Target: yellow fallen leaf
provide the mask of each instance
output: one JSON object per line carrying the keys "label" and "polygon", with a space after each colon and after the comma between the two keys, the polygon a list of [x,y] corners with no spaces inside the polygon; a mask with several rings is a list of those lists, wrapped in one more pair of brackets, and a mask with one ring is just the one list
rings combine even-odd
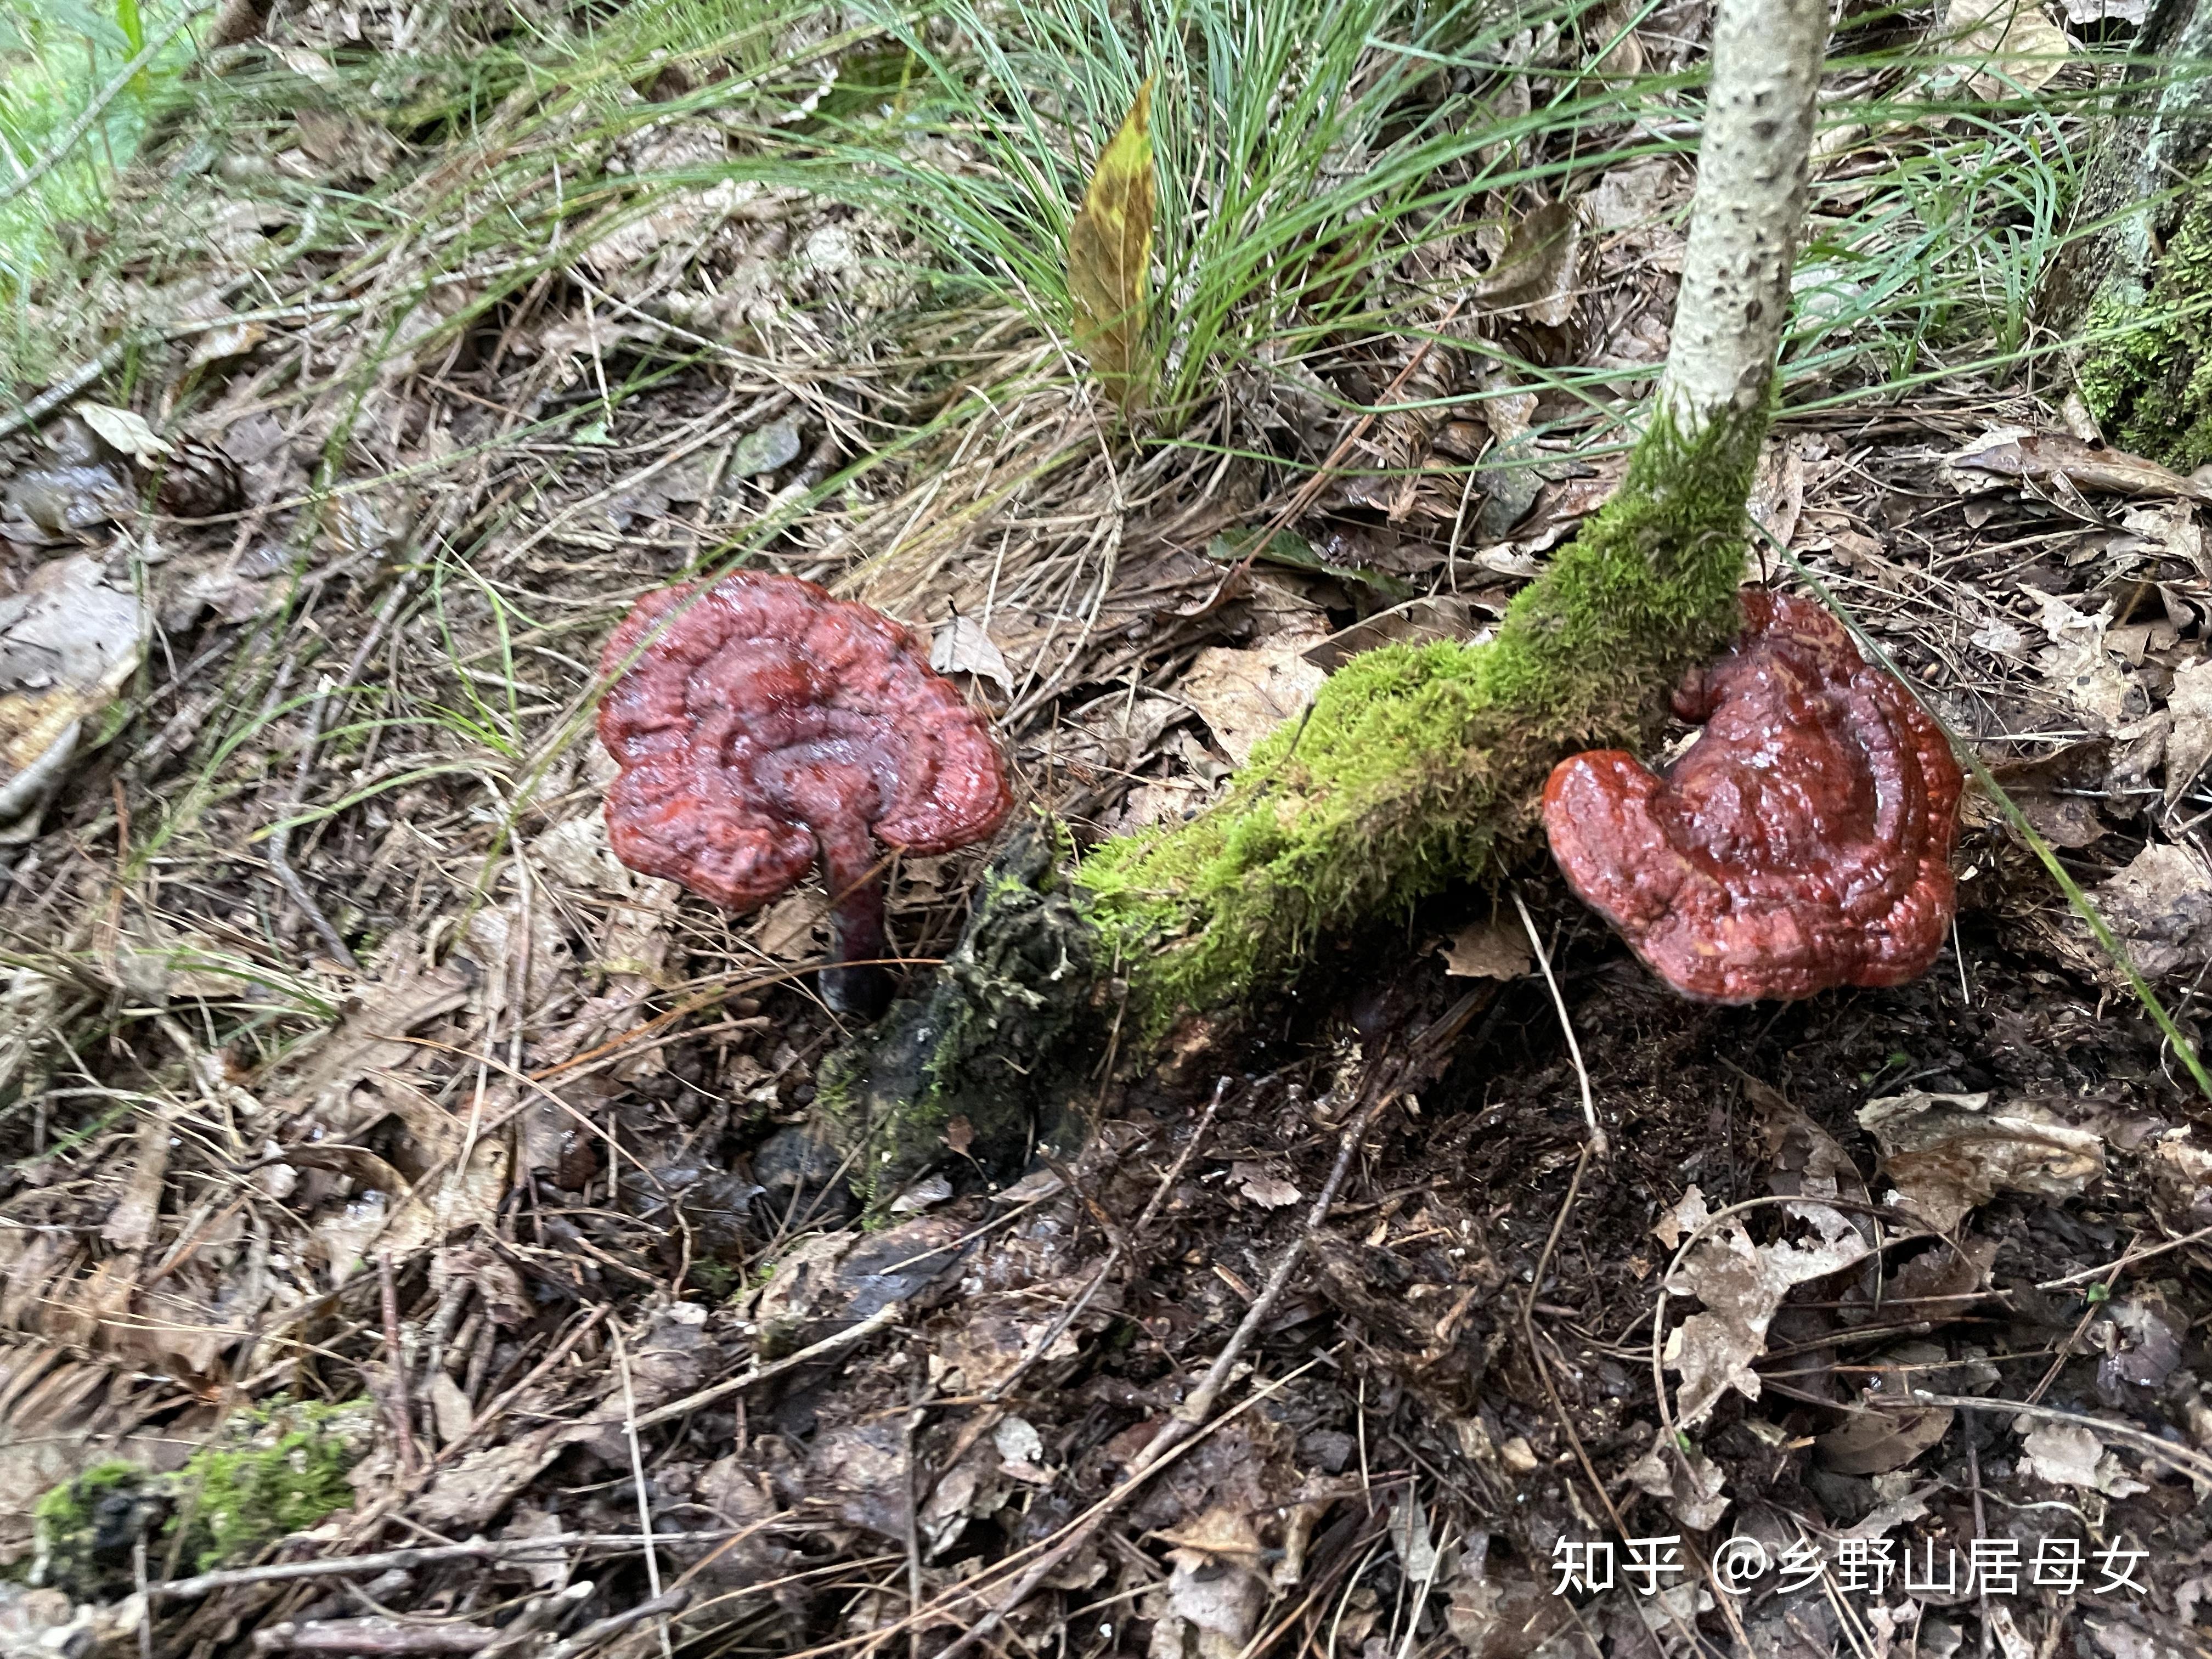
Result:
{"label": "yellow fallen leaf", "polygon": [[1995,100],[2036,91],[2051,79],[2063,65],[2071,46],[2070,38],[2045,15],[2037,0],[1951,0],[1944,23],[1948,51],[1974,70],[1969,88],[1978,98]]}
{"label": "yellow fallen leaf", "polygon": [[1155,192],[1153,149],[1149,125],[1152,82],[1140,86],[1126,118],[1102,155],[1067,236],[1066,265],[1075,341],[1109,395],[1127,416],[1133,413],[1149,387],[1145,338],[1147,321],[1149,270]]}

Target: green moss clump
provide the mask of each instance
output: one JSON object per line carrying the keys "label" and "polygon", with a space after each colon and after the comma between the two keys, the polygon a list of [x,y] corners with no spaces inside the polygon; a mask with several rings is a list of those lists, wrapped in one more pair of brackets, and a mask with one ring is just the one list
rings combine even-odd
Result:
{"label": "green moss clump", "polygon": [[164,1505],[158,1479],[137,1464],[110,1460],[46,1492],[33,1508],[37,1551],[32,1574],[34,1583],[58,1585],[81,1599],[106,1600],[128,1592],[135,1583],[134,1547],[137,1540],[159,1516]]}
{"label": "green moss clump", "polygon": [[2112,277],[2092,301],[2089,316],[2092,331],[2104,337],[2085,352],[2075,371],[2075,386],[2115,445],[2186,472],[2212,459],[2212,198],[2199,193],[2158,257],[2155,275],[2147,293],[2139,274],[2126,270]]}
{"label": "green moss clump", "polygon": [[204,1448],[192,1455],[177,1478],[180,1503],[178,1522],[185,1528],[184,1555],[201,1571],[247,1558],[281,1537],[314,1526],[331,1512],[352,1504],[353,1492],[344,1476],[362,1453],[374,1414],[362,1403],[279,1402],[257,1413],[249,1443],[237,1447]]}
{"label": "green moss clump", "polygon": [[1138,1036],[1155,1038],[1182,1012],[1221,1008],[1288,972],[1314,938],[1405,911],[1450,882],[1479,877],[1532,829],[1534,797],[1556,760],[1582,748],[1636,744],[1651,732],[1662,696],[1688,665],[1710,655],[1735,631],[1748,496],[1767,422],[1764,411],[1714,425],[1690,444],[1662,421],[1639,442],[1617,495],[1511,605],[1491,641],[1387,647],[1352,659],[1322,687],[1308,714],[1264,741],[1217,805],[1188,824],[1106,842],[1082,863],[1076,878],[1102,937],[1102,968],[1127,978]]}
{"label": "green moss clump", "polygon": [[290,1403],[282,1398],[233,1419],[225,1444],[200,1448],[173,1474],[161,1475],[125,1461],[106,1462],[46,1492],[33,1507],[37,1534],[36,1582],[60,1586],[82,1599],[106,1600],[130,1591],[135,1581],[134,1547],[146,1535],[157,1563],[172,1548],[197,1571],[243,1561],[288,1534],[310,1528],[354,1500],[345,1475],[366,1448],[376,1419],[367,1401]]}

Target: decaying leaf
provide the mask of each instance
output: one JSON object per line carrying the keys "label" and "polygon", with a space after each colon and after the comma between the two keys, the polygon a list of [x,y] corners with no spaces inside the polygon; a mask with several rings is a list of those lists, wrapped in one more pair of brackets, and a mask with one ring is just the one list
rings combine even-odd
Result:
{"label": "decaying leaf", "polygon": [[1524,311],[1539,321],[1557,327],[1571,313],[1579,245],[1579,222],[1571,204],[1556,201],[1534,209],[1516,225],[1503,251],[1474,288],[1473,297],[1487,309],[1498,312]]}
{"label": "decaying leaf", "polygon": [[2035,91],[2048,82],[2063,65],[2071,46],[2069,37],[2045,17],[2040,0],[1951,0],[1945,18],[1946,50],[1974,70],[1969,85],[1977,98],[1996,100]]}
{"label": "decaying leaf", "polygon": [[406,1035],[428,1021],[465,1006],[472,988],[470,976],[454,966],[428,967],[420,939],[398,933],[386,941],[376,964],[379,978],[360,988],[343,1019],[319,1040],[301,1045],[297,1069],[273,1079],[269,1103],[279,1114],[313,1113],[330,1133],[342,1133],[360,1125],[347,1108],[348,1097],[358,1083],[387,1070],[400,1069],[423,1052]]}
{"label": "decaying leaf", "polygon": [[1521,1659],[1521,1656],[1554,1651],[1550,1639],[1567,1625],[1575,1610],[1571,1602],[1549,1593],[1550,1584],[1523,1574],[1516,1576],[1503,1563],[1486,1560],[1487,1550],[1476,1545],[1486,1534],[1476,1533],[1447,1579],[1450,1600],[1445,1613],[1447,1626],[1468,1659]]}
{"label": "decaying leaf", "polygon": [[1448,976],[1487,978],[1510,981],[1530,972],[1532,959],[1524,931],[1497,921],[1477,921],[1454,936],[1442,947]]}
{"label": "decaying leaf", "polygon": [[1326,672],[1304,659],[1299,645],[1245,650],[1212,647],[1200,650],[1178,688],[1186,702],[1196,709],[1230,758],[1241,767],[1259,741],[1285,722],[1298,716],[1327,678]]}
{"label": "decaying leaf", "polygon": [[172,1101],[143,1112],[139,1122],[135,1159],[125,1176],[123,1194],[109,1212],[102,1229],[102,1236],[112,1247],[123,1252],[143,1249],[154,1240],[171,1148],[173,1119],[183,1111],[182,1103]]}
{"label": "decaying leaf", "polygon": [[1884,1172],[1897,1189],[1903,1205],[1940,1231],[1953,1231],[1968,1211],[2001,1191],[2021,1191],[2058,1200],[2076,1194],[2104,1169],[2103,1142],[2096,1133],[2069,1126],[2039,1107],[2023,1102],[1991,1113],[1989,1094],[1932,1094],[1917,1091],[1869,1101],[1856,1115],[1882,1148]]}
{"label": "decaying leaf", "polygon": [[[1789,1217],[1810,1224],[1814,1236],[1802,1241],[1785,1238],[1757,1247],[1735,1218],[1699,1240],[1665,1287],[1669,1294],[1696,1297],[1705,1307],[1668,1334],[1665,1363],[1681,1376],[1677,1416],[1682,1427],[1693,1428],[1708,1416],[1730,1387],[1749,1399],[1759,1399],[1762,1384],[1751,1363],[1765,1351],[1765,1330],[1790,1288],[1848,1267],[1869,1254],[1869,1245],[1843,1213],[1824,1204],[1808,1202],[1785,1206]],[[1678,1237],[1705,1224],[1703,1199],[1693,1188],[1660,1234],[1663,1243],[1669,1230]]]}
{"label": "decaying leaf", "polygon": [[1003,693],[1012,695],[1014,681],[1003,653],[980,622],[971,617],[957,615],[937,629],[932,639],[929,666],[939,674],[969,673],[993,681]]}
{"label": "decaying leaf", "polygon": [[1102,155],[1067,237],[1066,265],[1076,343],[1109,395],[1126,416],[1133,413],[1148,391],[1146,337],[1155,186],[1153,147],[1149,125],[1152,82],[1142,84],[1124,121]]}
{"label": "decaying leaf", "polygon": [[2154,1291],[2122,1299],[2111,1304],[2111,1326],[2116,1346],[2099,1361],[2097,1384],[2099,1395],[2109,1406],[2124,1407],[2143,1397],[2137,1390],[2156,1390],[2181,1365],[2188,1320]]}
{"label": "decaying leaf", "polygon": [[2094,615],[2078,610],[2059,596],[2038,592],[2032,594],[2039,609],[2039,623],[2051,644],[2038,653],[2038,664],[2054,690],[2092,722],[2092,731],[2110,731],[2143,708],[2142,693],[2133,673],[2116,658],[2111,647],[2110,606]]}
{"label": "decaying leaf", "polygon": [[2164,745],[2164,799],[2170,806],[2193,785],[2212,757],[2212,659],[2198,659],[2175,668],[2168,706],[2172,724]]}
{"label": "decaying leaf", "polygon": [[1860,1475],[1887,1474],[1901,1468],[1942,1440],[1955,1416],[1951,1407],[1902,1406],[1893,1408],[1865,1407],[1846,1419],[1842,1426],[1816,1437],[1815,1445],[1821,1464],[1837,1474]]}
{"label": "decaying leaf", "polygon": [[1490,614],[1503,609],[1503,598],[1486,601],[1451,594],[1407,600],[1328,635],[1304,653],[1308,662],[1331,672],[1359,653],[1393,643],[1426,644],[1440,641],[1465,641],[1479,637]]}
{"label": "decaying leaf", "polygon": [[0,842],[21,839],[35,828],[35,816],[64,776],[90,721],[106,708],[138,665],[152,620],[149,609],[125,586],[110,582],[100,561],[82,554],[39,565],[20,592],[0,599]]}
{"label": "decaying leaf", "polygon": [[83,400],[75,406],[76,414],[112,449],[137,461],[148,462],[168,453],[170,446],[153,432],[147,421],[131,410]]}
{"label": "decaying leaf", "polygon": [[[2067,744],[2051,753],[2031,758],[1996,758],[1989,764],[1991,779],[2039,834],[2057,846],[2073,849],[2091,845],[2108,833],[2094,804],[2111,766],[2112,742],[2102,737]],[[1970,822],[2010,829],[2010,820],[1995,799],[1976,792],[1965,808]]]}
{"label": "decaying leaf", "polygon": [[1180,1532],[1162,1534],[1177,1546],[1168,1553],[1173,1566],[1167,1589],[1167,1614],[1152,1640],[1152,1653],[1181,1656],[1181,1659],[1236,1659],[1253,1637],[1267,1596],[1265,1582],[1255,1571],[1262,1553],[1249,1516],[1241,1510],[1217,1504]]}
{"label": "decaying leaf", "polygon": [[2118,1498],[2148,1490],[2146,1483],[2134,1478],[2115,1453],[2107,1449],[2089,1428],[2071,1424],[2043,1421],[2027,1430],[2023,1443],[2023,1462],[2026,1472],[2054,1486],[2069,1486]]}
{"label": "decaying leaf", "polygon": [[740,440],[732,453],[729,469],[733,477],[750,477],[775,472],[798,458],[803,446],[799,423],[795,419],[785,418],[757,428]]}
{"label": "decaying leaf", "polygon": [[1302,1196],[1300,1189],[1292,1183],[1270,1175],[1259,1164],[1241,1161],[1232,1164],[1231,1178],[1247,1199],[1265,1208],[1280,1208],[1297,1203]]}
{"label": "decaying leaf", "polygon": [[[2065,433],[2032,433],[2014,427],[1994,429],[1948,460],[1953,471],[1982,471],[2037,483],[2048,483],[2063,477],[2080,489],[2131,495],[2173,495],[2212,500],[2205,487],[2156,463],[2115,449],[2094,447]],[[1987,3],[1989,0],[1960,0],[1963,4]]]}
{"label": "decaying leaf", "polygon": [[2191,969],[2212,957],[2212,873],[2194,848],[2153,842],[2093,894],[2094,902],[2140,973],[2151,979]]}
{"label": "decaying leaf", "polygon": [[1630,1480],[1647,1493],[1667,1500],[1668,1509],[1686,1528],[1704,1532],[1720,1523],[1731,1502],[1724,1493],[1725,1472],[1696,1445],[1668,1436],[1662,1431],[1651,1451],[1626,1471]]}
{"label": "decaying leaf", "polygon": [[[1917,1378],[1924,1388],[1929,1367],[1942,1365],[1947,1354],[1931,1343],[1904,1342],[1887,1351],[1847,1410],[1851,1413],[1837,1427],[1815,1437],[1815,1450],[1821,1466],[1840,1474],[1882,1476],[1901,1469],[1943,1438],[1955,1416],[1953,1408],[1914,1404],[1910,1396]],[[1894,1509],[1900,1519],[1915,1505],[1900,1498]]]}

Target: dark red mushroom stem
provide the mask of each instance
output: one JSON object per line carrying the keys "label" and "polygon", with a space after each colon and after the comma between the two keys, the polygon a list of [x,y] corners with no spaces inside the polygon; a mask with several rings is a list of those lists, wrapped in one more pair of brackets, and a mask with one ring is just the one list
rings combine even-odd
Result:
{"label": "dark red mushroom stem", "polygon": [[872,1021],[889,1006],[893,980],[884,961],[889,953],[885,915],[888,856],[878,854],[863,825],[856,834],[842,825],[827,832],[816,829],[824,882],[833,897],[831,914],[835,964],[823,970],[819,984],[824,1000],[833,1012]]}

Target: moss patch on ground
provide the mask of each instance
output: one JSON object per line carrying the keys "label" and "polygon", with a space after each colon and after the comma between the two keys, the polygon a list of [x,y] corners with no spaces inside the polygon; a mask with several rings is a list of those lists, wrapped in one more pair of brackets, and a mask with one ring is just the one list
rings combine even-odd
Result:
{"label": "moss patch on ground", "polygon": [[291,1402],[280,1399],[234,1419],[222,1444],[200,1448],[174,1474],[161,1475],[125,1461],[102,1463],[44,1494],[35,1504],[39,1582],[58,1585],[83,1598],[103,1599],[127,1592],[134,1581],[133,1553],[142,1534],[156,1562],[175,1548],[179,1559],[197,1572],[243,1562],[282,1537],[312,1527],[354,1500],[346,1474],[367,1448],[375,1415],[367,1402]]}
{"label": "moss patch on ground", "polygon": [[2090,306],[2089,325],[2093,333],[2105,337],[2085,352],[2075,373],[2076,386],[2112,443],[2185,472],[2212,460],[2212,198],[2198,194],[2157,258],[2156,273],[2147,289],[2136,272],[2120,272],[2109,279]]}
{"label": "moss patch on ground", "polygon": [[1513,603],[1489,642],[1389,646],[1353,659],[1326,683],[1308,714],[1263,743],[1217,804],[1188,824],[1108,842],[1084,860],[1076,876],[1102,937],[1101,969],[1127,978],[1139,1035],[1155,1037],[1181,1013],[1219,1008],[1287,974],[1316,938],[1398,915],[1451,882],[1482,877],[1531,835],[1535,793],[1557,760],[1579,749],[1639,744],[1655,727],[1662,697],[1687,666],[1710,655],[1736,630],[1748,496],[1767,422],[1764,412],[1717,424],[1690,443],[1662,421],[1639,442],[1617,495]]}
{"label": "moss patch on ground", "polygon": [[354,1499],[345,1475],[364,1450],[374,1414],[362,1403],[280,1402],[258,1411],[246,1443],[196,1451],[177,1478],[180,1496],[178,1524],[184,1528],[184,1555],[200,1571],[247,1558],[281,1536],[313,1526]]}

